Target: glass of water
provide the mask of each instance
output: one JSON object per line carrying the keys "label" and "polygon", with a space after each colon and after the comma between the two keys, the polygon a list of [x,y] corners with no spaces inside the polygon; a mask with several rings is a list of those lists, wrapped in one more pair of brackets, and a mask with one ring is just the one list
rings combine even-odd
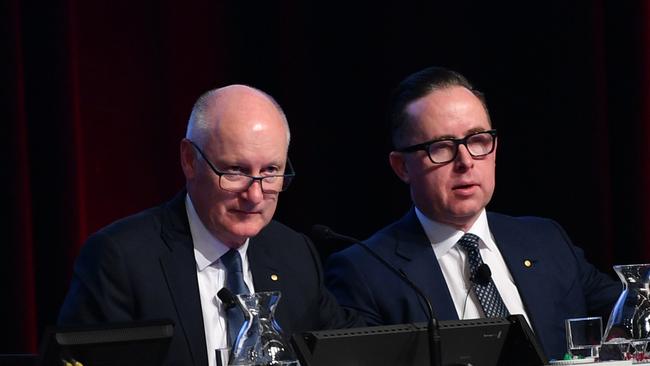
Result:
{"label": "glass of water", "polygon": [[602,317],[585,317],[583,318],[573,318],[565,320],[566,334],[568,350],[571,355],[575,357],[598,357],[598,353],[602,340]]}

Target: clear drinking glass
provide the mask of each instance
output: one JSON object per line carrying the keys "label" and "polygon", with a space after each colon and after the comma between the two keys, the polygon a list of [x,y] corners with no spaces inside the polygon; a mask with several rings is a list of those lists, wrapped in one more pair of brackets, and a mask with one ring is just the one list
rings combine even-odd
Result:
{"label": "clear drinking glass", "polygon": [[244,315],[244,322],[230,354],[229,366],[300,366],[297,358],[290,344],[282,335],[282,331],[274,318],[274,313],[280,298],[280,291],[262,292],[251,294],[236,295],[237,304]]}
{"label": "clear drinking glass", "polygon": [[585,317],[583,318],[573,318],[565,320],[567,343],[569,353],[573,356],[586,357],[598,357],[598,351],[602,341],[602,317]]}
{"label": "clear drinking glass", "polygon": [[632,264],[630,265],[617,265],[613,267],[624,286],[623,290],[609,318],[605,332],[605,341],[621,338],[629,340],[641,340],[650,338],[650,264]]}

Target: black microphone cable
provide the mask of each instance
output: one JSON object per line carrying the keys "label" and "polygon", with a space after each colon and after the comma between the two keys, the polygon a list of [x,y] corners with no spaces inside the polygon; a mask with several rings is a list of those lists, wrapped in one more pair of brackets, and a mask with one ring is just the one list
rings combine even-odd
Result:
{"label": "black microphone cable", "polygon": [[476,272],[472,275],[470,279],[471,285],[467,291],[466,296],[464,302],[462,314],[461,319],[464,319],[467,303],[469,297],[472,290],[473,290],[479,285],[486,285],[490,281],[491,277],[491,269],[487,264],[483,263],[477,268]]}
{"label": "black microphone cable", "polygon": [[425,302],[428,313],[428,323],[427,328],[429,337],[430,351],[430,366],[442,366],[442,356],[438,320],[434,313],[431,303],[421,289],[410,280],[402,270],[399,270],[361,241],[355,238],[337,233],[333,231],[328,227],[323,225],[314,225],[312,228],[312,233],[321,238],[326,239],[337,239],[346,241],[360,245],[360,247],[394,273],[414,290],[417,295]]}

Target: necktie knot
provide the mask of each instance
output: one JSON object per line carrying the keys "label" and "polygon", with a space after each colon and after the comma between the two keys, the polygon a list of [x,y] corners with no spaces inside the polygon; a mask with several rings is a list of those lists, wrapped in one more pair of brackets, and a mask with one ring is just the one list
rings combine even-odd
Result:
{"label": "necktie knot", "polygon": [[242,265],[242,259],[237,249],[231,249],[220,258],[226,270],[226,287],[231,290],[235,295],[249,292],[244,280]]}
{"label": "necktie knot", "polygon": [[469,233],[465,233],[458,242],[458,246],[459,244],[465,251],[477,250],[479,245],[479,238],[477,235]]}
{"label": "necktie knot", "polygon": [[228,273],[237,272],[242,272],[242,264],[241,257],[236,249],[231,249],[223,255],[222,254],[221,260],[225,267]]}

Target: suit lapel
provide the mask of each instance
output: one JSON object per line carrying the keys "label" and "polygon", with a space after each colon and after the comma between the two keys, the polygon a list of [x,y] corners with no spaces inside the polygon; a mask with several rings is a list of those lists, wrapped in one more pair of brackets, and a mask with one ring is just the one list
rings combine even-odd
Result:
{"label": "suit lapel", "polygon": [[[395,253],[398,259],[394,262],[398,268],[402,270],[413,283],[422,290],[432,304],[434,315],[440,319],[459,319],[443,275],[430,243],[413,209],[411,209],[407,215],[401,220],[397,228],[397,243]],[[428,316],[426,305],[419,301],[423,312]]]}
{"label": "suit lapel", "polygon": [[283,270],[290,268],[290,264],[284,262],[282,256],[277,254],[273,249],[274,241],[267,237],[265,228],[255,237],[251,238],[247,251],[247,256],[249,261],[249,265],[253,278],[255,292],[279,291],[282,297],[276,310],[275,315],[275,319],[285,334],[292,334],[294,329],[293,321],[296,314],[292,310],[292,302],[291,295],[297,293],[291,291],[289,283],[286,281],[291,281]]}
{"label": "suit lapel", "polygon": [[274,252],[268,248],[264,239],[264,230],[259,235],[251,239],[247,251],[247,255],[251,272],[253,277],[254,286],[256,292],[269,291],[282,291],[284,277],[278,261],[274,259]]}
{"label": "suit lapel", "polygon": [[532,328],[536,331],[543,328],[543,324],[555,308],[552,297],[547,295],[554,293],[554,289],[545,287],[550,286],[545,269],[544,257],[542,251],[544,247],[543,243],[530,243],[530,236],[522,231],[512,222],[494,214],[488,214],[488,220],[491,231],[515,283],[531,322]]}
{"label": "suit lapel", "polygon": [[207,365],[207,358],[206,343],[196,271],[196,263],[193,250],[193,245],[184,203],[185,197],[185,190],[165,206],[161,224],[162,228],[161,237],[171,251],[161,256],[160,261],[177,313],[179,323],[176,327],[176,332],[182,331],[190,351],[194,365]]}

